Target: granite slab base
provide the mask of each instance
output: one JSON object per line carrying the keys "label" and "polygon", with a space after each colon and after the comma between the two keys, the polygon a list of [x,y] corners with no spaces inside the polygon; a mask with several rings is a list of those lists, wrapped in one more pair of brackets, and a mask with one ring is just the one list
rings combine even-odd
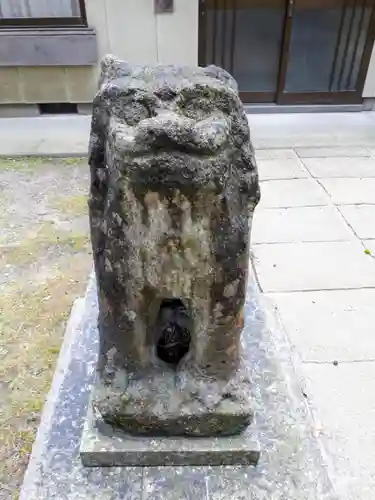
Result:
{"label": "granite slab base", "polygon": [[215,438],[196,438],[134,437],[115,430],[109,425],[101,423],[99,429],[90,407],[84,426],[80,450],[81,461],[85,466],[94,467],[101,466],[105,467],[118,466],[168,466],[172,465],[179,466],[191,465],[195,466],[208,465],[214,466],[227,465],[257,465],[260,454],[259,444],[252,437],[252,433],[250,429],[239,436]]}
{"label": "granite slab base", "polygon": [[246,308],[246,325],[244,333],[248,364],[251,374],[255,419],[251,427],[262,450],[258,465],[212,466],[192,465],[146,466],[139,461],[132,460],[137,466],[123,466],[87,467],[81,463],[80,446],[98,356],[97,305],[95,281],[91,278],[85,299],[77,300],[69,323],[50,392],[47,401],[20,495],[20,500],[90,500],[98,498],[102,500],[334,500],[338,498],[332,482],[330,461],[314,425],[302,388],[300,379],[296,374],[289,344],[283,331],[273,319],[273,309],[258,292],[254,283],[249,284]]}

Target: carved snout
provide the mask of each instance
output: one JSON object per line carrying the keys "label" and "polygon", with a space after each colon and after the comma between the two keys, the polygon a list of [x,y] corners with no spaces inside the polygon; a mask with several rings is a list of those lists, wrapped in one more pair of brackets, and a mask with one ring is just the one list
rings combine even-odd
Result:
{"label": "carved snout", "polygon": [[229,129],[229,123],[227,117],[214,115],[204,120],[198,121],[172,113],[169,113],[146,119],[139,123],[135,137],[135,142],[139,144],[145,144],[153,150],[168,149],[194,153],[211,154],[217,153],[226,143],[228,139]]}

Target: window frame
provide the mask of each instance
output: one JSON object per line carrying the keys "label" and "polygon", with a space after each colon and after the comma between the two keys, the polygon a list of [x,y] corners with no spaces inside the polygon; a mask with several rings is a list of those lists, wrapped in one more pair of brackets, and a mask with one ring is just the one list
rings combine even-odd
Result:
{"label": "window frame", "polygon": [[79,27],[87,27],[87,17],[85,4],[85,0],[78,0],[78,5],[81,15],[77,17],[40,17],[18,18],[0,18],[0,28],[36,28],[40,27],[47,28],[61,28],[68,27],[66,28]]}

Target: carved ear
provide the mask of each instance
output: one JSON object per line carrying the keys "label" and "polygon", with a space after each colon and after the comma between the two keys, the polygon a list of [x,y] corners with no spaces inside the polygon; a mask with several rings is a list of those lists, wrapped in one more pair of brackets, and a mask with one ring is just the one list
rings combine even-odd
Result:
{"label": "carved ear", "polygon": [[127,76],[132,73],[132,69],[131,65],[121,60],[110,54],[107,54],[102,60],[100,64],[99,89],[104,83],[123,76]]}
{"label": "carved ear", "polygon": [[224,83],[234,90],[234,91],[238,93],[238,87],[237,83],[233,77],[225,70],[215,65],[210,65],[206,67],[205,66],[204,70],[207,75],[217,79]]}

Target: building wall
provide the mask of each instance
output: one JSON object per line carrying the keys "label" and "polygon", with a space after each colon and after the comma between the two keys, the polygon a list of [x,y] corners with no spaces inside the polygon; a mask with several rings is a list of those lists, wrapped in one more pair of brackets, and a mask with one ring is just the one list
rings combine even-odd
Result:
{"label": "building wall", "polygon": [[[85,0],[89,27],[95,29],[98,52],[98,62],[108,52],[133,63],[146,63],[183,64],[196,65],[198,61],[198,0],[174,0],[174,13],[154,14],[154,0]],[[95,92],[99,66],[66,66],[0,66],[0,104],[30,104],[59,102],[90,103]],[[363,93],[364,98],[375,98],[375,49],[374,47]]]}
{"label": "building wall", "polygon": [[[174,0],[174,13],[154,14],[154,0],[85,0],[88,24],[96,33],[98,52],[98,63],[104,55],[111,53],[132,63],[198,64],[198,0]],[[7,67],[1,66],[0,71],[0,104],[12,104],[16,103],[31,104],[60,102],[87,103],[91,102],[96,88],[98,66],[38,66]]]}
{"label": "building wall", "polygon": [[374,45],[367,74],[367,75],[364,87],[363,96],[365,98],[374,98],[375,96],[375,45]]}
{"label": "building wall", "polygon": [[0,67],[0,104],[18,104],[61,103],[67,102],[76,103],[84,103],[89,101],[94,94],[97,71],[95,67],[86,66],[64,67]]}
{"label": "building wall", "polygon": [[175,0],[175,11],[173,15],[163,14],[156,16],[158,58],[158,62],[165,64],[175,64],[198,65],[198,23],[199,19],[198,8],[198,0]]}
{"label": "building wall", "polygon": [[89,24],[95,28],[99,38],[99,54],[102,58],[107,52],[133,63],[152,64],[156,63],[169,64],[177,63],[197,65],[198,57],[198,0],[174,0],[174,13],[154,14],[154,0],[86,0]]}

